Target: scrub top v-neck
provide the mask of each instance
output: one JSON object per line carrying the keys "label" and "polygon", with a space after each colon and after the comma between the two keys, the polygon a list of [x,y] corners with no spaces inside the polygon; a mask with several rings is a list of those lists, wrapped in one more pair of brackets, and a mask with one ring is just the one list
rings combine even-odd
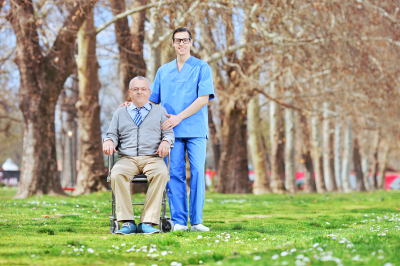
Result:
{"label": "scrub top v-neck", "polygon": [[[168,114],[177,115],[188,107],[199,97],[209,95],[209,100],[214,99],[214,89],[212,77],[212,72],[210,67],[207,63],[192,56],[191,56],[182,67],[179,72],[178,69],[176,59],[166,64],[159,68],[154,81],[151,87],[152,92],[149,100],[158,104],[160,103],[166,109]],[[197,112],[191,116],[181,121],[174,129],[175,138],[190,138],[197,137],[208,138],[208,119],[207,104]]]}

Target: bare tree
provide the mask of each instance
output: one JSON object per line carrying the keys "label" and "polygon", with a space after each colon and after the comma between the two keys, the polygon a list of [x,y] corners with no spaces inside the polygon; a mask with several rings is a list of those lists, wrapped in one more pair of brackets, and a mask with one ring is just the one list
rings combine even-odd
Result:
{"label": "bare tree", "polygon": [[391,146],[389,140],[385,139],[382,144],[382,150],[381,157],[379,163],[379,174],[378,189],[386,189],[386,184],[385,180],[387,167],[389,159],[389,155],[391,150]]}
{"label": "bare tree", "polygon": [[[295,157],[295,117],[294,110],[290,108],[285,108],[285,166],[285,171],[286,175],[285,180],[285,187],[288,192],[292,193],[296,193],[296,180]],[[293,102],[290,97],[288,103],[292,104]],[[286,95],[291,95],[288,90]]]}
{"label": "bare tree", "polygon": [[107,191],[108,189],[104,167],[100,126],[100,108],[98,98],[98,93],[101,86],[98,76],[98,62],[96,56],[96,36],[94,22],[93,12],[92,10],[78,32],[78,55],[76,61],[78,69],[79,85],[79,100],[76,105],[78,111],[80,146],[79,144],[80,162],[80,170],[78,174],[76,187],[73,193],[74,195],[85,194],[102,190]]}
{"label": "bare tree", "polygon": [[261,133],[260,128],[260,121],[261,123],[260,115],[259,96],[257,95],[251,98],[248,104],[248,139],[249,153],[250,153],[254,169],[254,176],[253,193],[257,195],[271,192],[269,186],[269,180],[268,173],[266,165],[266,154],[263,145]]}
{"label": "bare tree", "polygon": [[16,198],[25,198],[31,195],[54,194],[60,194],[64,195],[57,170],[54,121],[55,117],[55,106],[60,92],[66,79],[71,73],[75,64],[71,49],[76,37],[77,32],[96,1],[82,1],[67,4],[69,15],[65,20],[50,50],[45,54],[40,45],[37,26],[32,1],[11,1],[10,6],[10,13],[8,18],[11,23],[15,33],[17,41],[16,54],[15,59],[20,71],[20,106],[24,119],[24,148],[21,177]]}
{"label": "bare tree", "polygon": [[351,155],[353,147],[352,130],[350,121],[348,121],[346,125],[344,140],[344,151],[342,165],[342,171],[341,176],[343,187],[343,191],[346,193],[350,192],[352,189],[349,181],[350,175]]}
{"label": "bare tree", "polygon": [[364,184],[364,180],[363,175],[361,164],[361,158],[359,150],[360,149],[358,141],[358,140],[355,136],[354,140],[353,155],[353,162],[356,175],[356,190],[361,192],[362,191],[366,191]]}

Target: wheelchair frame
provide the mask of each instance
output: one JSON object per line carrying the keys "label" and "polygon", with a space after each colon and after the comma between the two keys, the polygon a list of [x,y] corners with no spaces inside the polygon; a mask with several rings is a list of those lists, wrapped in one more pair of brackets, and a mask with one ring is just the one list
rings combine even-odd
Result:
{"label": "wheelchair frame", "polygon": [[[166,216],[166,202],[167,192],[166,187],[163,192],[162,203],[162,212],[159,224],[159,228],[162,233],[173,231],[174,225],[170,218]],[[116,231],[120,230],[120,226],[117,220],[115,208],[116,208],[115,196],[111,187],[112,196],[111,200],[108,201],[112,203],[112,216],[108,219],[110,219],[110,230],[113,235]],[[107,182],[111,182],[111,170],[114,165],[114,154],[108,157],[108,171]],[[134,183],[147,183],[147,176],[143,174],[138,174],[140,175],[135,175],[131,182]],[[169,152],[167,161],[168,161],[167,165],[168,171],[168,178],[170,175],[170,152]],[[144,205],[144,202],[132,202],[132,205]]]}

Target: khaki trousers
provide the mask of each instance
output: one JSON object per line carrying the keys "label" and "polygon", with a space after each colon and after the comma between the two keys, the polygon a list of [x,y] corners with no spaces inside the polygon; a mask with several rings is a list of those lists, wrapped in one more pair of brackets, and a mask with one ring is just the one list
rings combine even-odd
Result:
{"label": "khaki trousers", "polygon": [[111,171],[111,184],[116,200],[116,213],[118,221],[130,220],[134,220],[134,216],[130,191],[130,183],[134,176],[141,173],[145,174],[150,184],[146,196],[140,221],[140,223],[148,223],[157,224],[159,223],[162,200],[163,192],[169,179],[167,166],[161,157],[155,156],[139,156],[135,157],[123,156],[118,159]]}

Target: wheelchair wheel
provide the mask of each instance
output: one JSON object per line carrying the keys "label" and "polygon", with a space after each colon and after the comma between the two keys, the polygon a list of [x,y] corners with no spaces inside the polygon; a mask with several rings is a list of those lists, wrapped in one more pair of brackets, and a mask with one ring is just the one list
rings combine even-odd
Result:
{"label": "wheelchair wheel", "polygon": [[110,233],[115,234],[115,232],[120,230],[120,226],[118,222],[115,220],[113,221],[111,221],[111,227],[110,225],[111,231],[112,232]]}
{"label": "wheelchair wheel", "polygon": [[159,227],[161,231],[161,232],[166,233],[168,232],[173,231],[174,227],[174,226],[173,222],[169,219],[160,219],[160,222]]}

